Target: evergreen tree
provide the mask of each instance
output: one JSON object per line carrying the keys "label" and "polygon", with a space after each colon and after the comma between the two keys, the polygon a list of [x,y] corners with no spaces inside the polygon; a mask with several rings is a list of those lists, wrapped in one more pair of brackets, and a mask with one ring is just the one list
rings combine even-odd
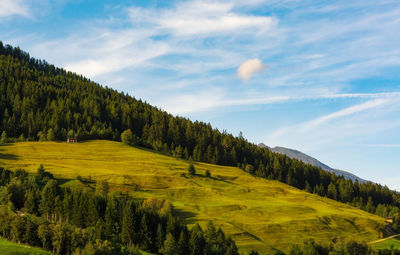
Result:
{"label": "evergreen tree", "polygon": [[109,191],[109,185],[107,181],[105,180],[100,180],[102,181],[97,181],[96,184],[96,194],[100,196],[104,196],[103,197],[107,195]]}
{"label": "evergreen tree", "polygon": [[192,176],[193,176],[197,173],[196,172],[195,168],[193,164],[190,164],[188,168],[188,174]]}
{"label": "evergreen tree", "polygon": [[123,242],[127,245],[131,247],[134,243],[134,234],[137,229],[135,229],[135,224],[134,220],[135,216],[134,213],[134,209],[132,201],[128,201],[125,206],[123,211],[122,218],[122,222],[121,237]]}
{"label": "evergreen tree", "polygon": [[2,133],[0,142],[3,143],[7,143],[8,142],[8,138],[6,133],[4,130]]}
{"label": "evergreen tree", "polygon": [[177,247],[176,241],[174,237],[171,233],[168,233],[164,242],[163,249],[163,254],[168,255],[177,255],[176,249]]}
{"label": "evergreen tree", "polygon": [[58,194],[58,189],[57,182],[54,180],[49,180],[44,187],[41,193],[40,211],[45,214],[47,219],[49,219],[50,214],[54,213],[55,206],[54,202],[56,197]]}
{"label": "evergreen tree", "polygon": [[39,141],[46,141],[47,140],[47,136],[44,132],[40,131],[39,131],[37,135]]}
{"label": "evergreen tree", "polygon": [[47,140],[50,141],[54,141],[55,139],[55,134],[52,128],[50,128],[47,133]]}
{"label": "evergreen tree", "polygon": [[38,236],[42,243],[42,248],[50,250],[51,248],[52,232],[48,224],[40,224],[38,228]]}

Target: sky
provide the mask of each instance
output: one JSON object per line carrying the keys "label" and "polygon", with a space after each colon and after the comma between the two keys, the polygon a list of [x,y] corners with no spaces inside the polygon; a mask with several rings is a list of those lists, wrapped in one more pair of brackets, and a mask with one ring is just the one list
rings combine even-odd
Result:
{"label": "sky", "polygon": [[0,0],[0,40],[29,52],[34,57],[86,76],[101,84],[127,93],[174,114],[210,123],[216,128],[238,135],[241,130],[250,142],[296,149],[313,156],[331,167],[349,171],[363,178],[386,185],[400,192],[400,0],[311,1],[289,0],[203,1],[34,0]]}

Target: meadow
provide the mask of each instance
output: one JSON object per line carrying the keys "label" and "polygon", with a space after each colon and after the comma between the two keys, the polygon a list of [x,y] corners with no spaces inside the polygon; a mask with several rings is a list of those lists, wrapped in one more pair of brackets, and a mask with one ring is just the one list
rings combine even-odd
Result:
{"label": "meadow", "polygon": [[376,250],[383,249],[400,249],[400,235],[396,235],[394,236],[393,236],[369,243],[369,244],[372,248]]}
{"label": "meadow", "polygon": [[18,244],[11,242],[3,238],[0,238],[0,254],[5,255],[50,255],[51,253],[38,248],[31,247],[26,245]]}
{"label": "meadow", "polygon": [[[190,162],[140,148],[131,147],[118,142],[99,140],[69,144],[62,142],[22,142],[0,146],[0,166],[11,169],[23,169],[34,173],[41,164],[58,178],[67,179],[74,179],[80,176],[85,179],[106,180],[110,183],[112,190],[120,190],[133,196],[145,198],[152,197],[166,199],[172,202],[176,213],[184,218],[187,224],[191,225],[196,223],[205,226],[209,220],[212,220],[237,242],[238,246],[242,252],[252,249],[268,252],[278,249],[285,251],[293,244],[301,244],[306,238],[313,238],[318,242],[326,244],[335,239],[352,239],[359,241],[370,242],[379,238],[379,230],[384,224],[384,219],[336,201],[305,192],[279,182],[255,177],[237,168],[214,165],[205,163],[193,162],[196,169],[196,176],[188,176],[187,169]],[[211,178],[205,175],[206,170],[211,171]],[[65,185],[78,185],[76,180]]]}

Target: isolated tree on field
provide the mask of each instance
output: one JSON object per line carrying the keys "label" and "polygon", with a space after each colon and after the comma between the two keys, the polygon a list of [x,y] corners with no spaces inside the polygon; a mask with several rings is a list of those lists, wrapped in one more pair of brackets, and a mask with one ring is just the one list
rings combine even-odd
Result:
{"label": "isolated tree on field", "polygon": [[195,168],[193,164],[190,164],[188,168],[188,171],[189,175],[193,176],[197,173],[196,172]]}
{"label": "isolated tree on field", "polygon": [[210,177],[211,175],[210,171],[208,170],[207,169],[205,173],[206,177]]}

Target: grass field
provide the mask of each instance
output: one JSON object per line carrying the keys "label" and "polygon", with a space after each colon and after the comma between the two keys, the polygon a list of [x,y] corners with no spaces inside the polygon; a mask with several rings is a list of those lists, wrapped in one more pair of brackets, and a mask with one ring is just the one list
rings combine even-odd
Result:
{"label": "grass field", "polygon": [[[384,224],[384,219],[332,200],[304,192],[279,182],[254,177],[234,167],[226,167],[203,163],[195,163],[197,175],[191,178],[187,174],[188,162],[150,151],[127,146],[121,143],[109,141],[91,141],[74,144],[69,144],[62,142],[26,142],[0,146],[0,166],[12,169],[22,168],[34,173],[42,162],[46,169],[61,178],[75,178],[79,175],[85,178],[90,177],[96,180],[107,179],[114,189],[121,189],[137,197],[155,197],[168,199],[172,202],[180,215],[185,218],[188,224],[199,223],[204,226],[211,219],[227,233],[232,236],[242,251],[252,249],[267,252],[277,249],[285,250],[293,244],[302,243],[304,239],[313,238],[318,242],[326,243],[335,238],[348,238],[368,242],[378,239],[379,234],[377,229]],[[211,178],[205,177],[205,170],[211,171]]]}
{"label": "grass field", "polygon": [[388,238],[383,239],[379,241],[373,242],[369,244],[372,248],[376,250],[383,249],[400,249],[400,235],[396,235]]}
{"label": "grass field", "polygon": [[9,241],[2,238],[0,238],[0,254],[5,255],[48,255],[52,254],[39,248],[35,248],[21,244],[17,244]]}

